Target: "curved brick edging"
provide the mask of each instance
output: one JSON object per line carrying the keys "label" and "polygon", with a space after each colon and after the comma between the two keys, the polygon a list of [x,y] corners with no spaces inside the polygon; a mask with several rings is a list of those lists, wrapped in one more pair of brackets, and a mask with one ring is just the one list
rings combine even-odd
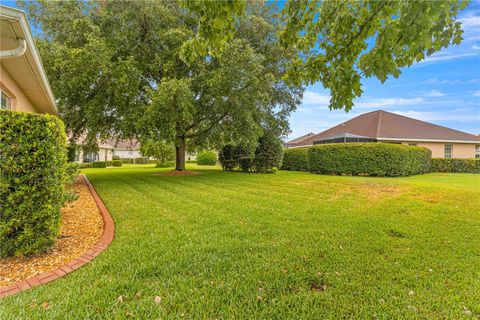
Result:
{"label": "curved brick edging", "polygon": [[91,261],[98,255],[105,250],[112,241],[114,237],[114,224],[113,219],[92,185],[85,175],[80,175],[86,183],[101,213],[104,225],[104,228],[101,239],[87,251],[87,252],[66,264],[54,270],[44,272],[24,280],[20,280],[10,285],[4,287],[0,287],[0,299],[6,296],[12,295],[25,290],[53,281],[70,273]]}

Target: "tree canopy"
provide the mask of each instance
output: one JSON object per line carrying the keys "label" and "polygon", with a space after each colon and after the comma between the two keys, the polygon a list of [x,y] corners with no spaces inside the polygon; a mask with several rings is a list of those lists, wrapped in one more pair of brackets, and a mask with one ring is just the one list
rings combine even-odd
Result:
{"label": "tree canopy", "polygon": [[[311,84],[320,81],[331,93],[330,109],[351,110],[354,98],[362,95],[361,77],[375,77],[383,82],[390,76],[397,78],[401,73],[401,68],[407,67],[448,46],[461,43],[462,37],[461,23],[457,21],[459,12],[467,7],[468,1],[457,0],[437,1],[343,0],[294,0],[286,1],[282,10],[282,28],[280,32],[280,40],[285,48],[294,48],[297,54],[290,64],[284,78],[289,82],[297,84]],[[230,16],[241,17],[245,12],[244,8],[235,4],[243,0],[222,1],[224,2],[184,0],[183,5],[199,15],[200,35],[197,42],[204,42],[195,46],[186,43],[186,50],[190,50],[188,57],[204,53],[206,49],[197,49],[213,47],[218,49],[209,51],[218,52],[222,47],[221,38],[228,39],[234,31],[234,19],[219,20],[208,12],[214,9],[223,12],[228,12]],[[215,25],[215,35],[211,36],[210,29],[203,32],[205,26]]]}
{"label": "tree canopy", "polygon": [[389,76],[398,77],[403,69],[448,46],[460,43],[462,36],[461,24],[457,21],[458,13],[468,5],[466,1],[329,1],[298,0],[285,2],[282,7],[264,2],[183,0],[179,2],[155,0],[145,1],[85,1],[81,0],[54,2],[41,0],[19,3],[42,31],[37,41],[61,114],[73,139],[83,134],[88,135],[87,143],[109,137],[151,139],[175,144],[177,151],[177,169],[184,169],[185,148],[190,147],[216,147],[234,141],[243,145],[255,145],[266,130],[279,137],[289,131],[288,116],[300,103],[304,85],[321,82],[331,93],[330,108],[351,110],[354,99],[362,94],[361,77],[375,77],[384,82]]}
{"label": "tree canopy", "polygon": [[256,144],[264,130],[270,130],[279,136],[288,132],[288,116],[301,101],[302,85],[288,84],[283,80],[287,64],[293,57],[294,51],[281,46],[278,37],[280,25],[276,15],[261,3],[248,5],[247,13],[237,20],[234,37],[225,43],[221,54],[196,57],[187,64],[180,58],[184,44],[198,39],[197,16],[187,11],[175,2],[154,1],[144,2],[94,2],[74,1],[54,3],[46,1],[38,1],[24,4],[30,15],[43,30],[38,43],[63,118],[74,137],[84,133],[91,139],[114,136],[122,138],[157,139],[177,146],[177,169],[183,169],[186,146],[213,147],[235,140],[247,144]]}

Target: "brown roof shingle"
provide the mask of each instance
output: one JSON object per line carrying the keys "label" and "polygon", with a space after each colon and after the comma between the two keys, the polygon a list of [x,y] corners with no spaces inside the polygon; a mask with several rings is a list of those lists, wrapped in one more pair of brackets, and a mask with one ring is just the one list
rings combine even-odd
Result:
{"label": "brown roof shingle", "polygon": [[416,140],[459,141],[480,142],[480,137],[475,135],[452,129],[411,118],[381,110],[378,110],[360,115],[354,118],[301,141],[298,145],[311,145],[316,141],[347,133],[357,135],[374,138],[380,140],[396,139],[407,141],[411,139]]}

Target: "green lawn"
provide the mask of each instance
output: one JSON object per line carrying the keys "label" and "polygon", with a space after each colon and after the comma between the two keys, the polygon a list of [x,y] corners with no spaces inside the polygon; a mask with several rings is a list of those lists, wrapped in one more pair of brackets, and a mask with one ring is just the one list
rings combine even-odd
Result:
{"label": "green lawn", "polygon": [[[219,169],[190,167],[202,171],[203,175],[182,177],[165,177],[152,175],[160,170],[147,165],[108,169],[89,169],[85,171],[114,217],[117,235],[109,248],[90,264],[60,280],[0,301],[0,319],[47,319],[134,318],[144,319],[167,318],[266,318],[270,319],[403,318],[469,318],[480,318],[480,176],[471,174],[432,174],[403,178],[381,178],[326,176],[295,172],[281,172],[269,175],[233,173],[223,173]],[[39,305],[47,300],[50,307],[46,310]],[[153,302],[156,295],[161,297],[160,303]]]}

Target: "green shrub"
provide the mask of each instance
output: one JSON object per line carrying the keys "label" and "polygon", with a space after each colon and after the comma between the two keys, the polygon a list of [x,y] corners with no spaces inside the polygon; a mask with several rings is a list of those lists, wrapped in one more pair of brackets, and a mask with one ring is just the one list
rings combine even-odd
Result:
{"label": "green shrub", "polygon": [[76,150],[75,146],[67,146],[67,161],[70,162],[75,162],[76,154]]}
{"label": "green shrub", "polygon": [[307,154],[308,163],[310,172],[316,173],[383,176],[406,176],[428,172],[430,167],[431,152],[426,148],[384,143],[343,143],[339,144],[330,144],[310,147]]}
{"label": "green shrub", "polygon": [[112,160],[112,166],[117,167],[121,167],[122,165],[122,161],[120,160]]}
{"label": "green shrub", "polygon": [[148,158],[140,157],[138,158],[122,158],[121,160],[123,164],[148,164],[157,163],[157,161],[155,160],[149,160]]}
{"label": "green shrub", "polygon": [[438,172],[459,173],[480,173],[480,158],[465,159],[453,158],[432,158],[430,172]]}
{"label": "green shrub", "polygon": [[120,156],[118,155],[112,155],[112,160],[121,160]]}
{"label": "green shrub", "polygon": [[307,159],[308,147],[303,147],[301,148],[292,148],[284,149],[284,153],[281,170],[304,171],[308,171],[308,163]]}
{"label": "green shrub", "polygon": [[107,166],[107,162],[105,161],[95,161],[93,162],[92,163],[92,168],[106,168]]}
{"label": "green shrub", "polygon": [[197,164],[200,165],[215,165],[217,161],[217,156],[215,152],[216,151],[208,150],[202,150],[204,151],[200,151],[197,156]]}
{"label": "green shrub", "polygon": [[68,198],[66,187],[70,179],[67,170],[66,137],[63,124],[56,116],[20,112],[0,111],[0,257],[36,254],[44,251],[50,248],[59,234],[61,207]]}
{"label": "green shrub", "polygon": [[175,167],[175,161],[165,161],[163,164],[160,162],[157,163],[155,167],[158,168],[164,168]]}
{"label": "green shrub", "polygon": [[255,150],[254,157],[252,162],[252,166],[254,171],[260,173],[273,173],[272,168],[277,167],[281,167],[283,155],[283,144],[281,140],[269,132],[267,132],[262,136],[258,139],[258,145]]}
{"label": "green shrub", "polygon": [[92,162],[83,162],[85,163],[80,163],[78,164],[80,169],[92,168]]}

